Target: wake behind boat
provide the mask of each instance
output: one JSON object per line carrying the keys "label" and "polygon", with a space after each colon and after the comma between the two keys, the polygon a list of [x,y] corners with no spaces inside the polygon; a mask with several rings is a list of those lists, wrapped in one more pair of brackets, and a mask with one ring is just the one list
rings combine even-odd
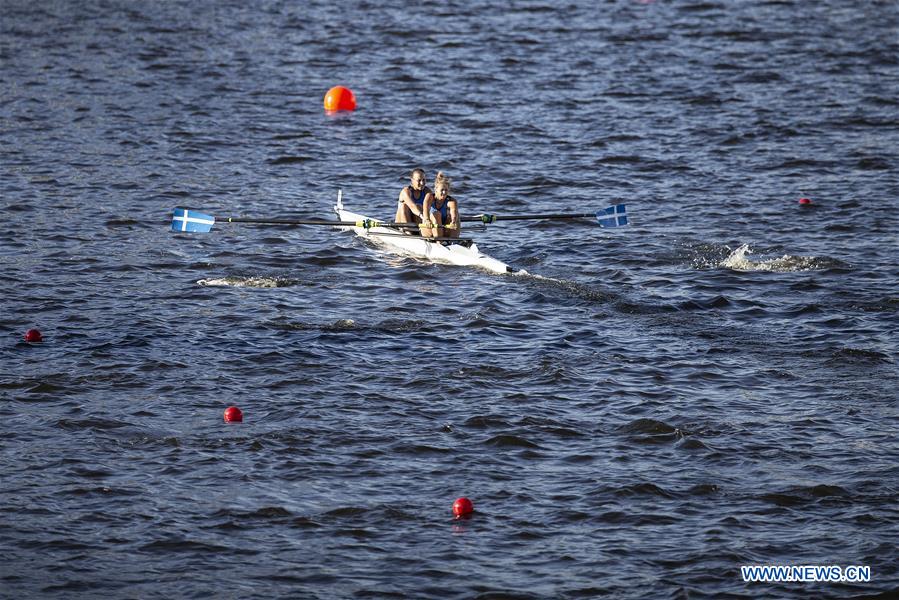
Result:
{"label": "wake behind boat", "polygon": [[[359,226],[341,228],[349,230],[379,246],[393,252],[421,259],[460,266],[471,266],[502,274],[509,273],[522,274],[526,271],[516,269],[503,262],[482,253],[472,240],[461,238],[455,239],[443,238],[431,239],[405,233],[400,228],[384,226],[365,227]],[[344,222],[367,223],[375,221],[368,217],[346,210],[342,201],[342,193],[338,191],[338,199],[334,208],[339,220]]]}

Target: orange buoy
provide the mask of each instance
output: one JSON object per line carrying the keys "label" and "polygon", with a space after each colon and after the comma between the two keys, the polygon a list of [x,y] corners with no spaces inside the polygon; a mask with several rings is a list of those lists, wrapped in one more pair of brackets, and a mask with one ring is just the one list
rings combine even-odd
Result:
{"label": "orange buoy", "polygon": [[354,93],[350,89],[343,86],[333,86],[326,94],[324,98],[324,108],[327,112],[346,111],[352,111],[356,109],[356,101]]}

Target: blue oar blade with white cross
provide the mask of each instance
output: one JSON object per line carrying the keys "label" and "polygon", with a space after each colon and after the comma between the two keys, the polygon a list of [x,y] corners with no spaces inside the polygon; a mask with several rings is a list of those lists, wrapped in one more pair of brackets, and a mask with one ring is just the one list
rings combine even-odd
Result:
{"label": "blue oar blade with white cross", "polygon": [[173,212],[172,226],[171,229],[176,232],[210,232],[215,222],[214,216],[202,213],[198,211],[184,208],[175,208]]}
{"label": "blue oar blade with white cross", "polygon": [[600,226],[605,228],[610,227],[628,226],[628,221],[625,204],[618,204],[604,209],[596,213],[596,218]]}

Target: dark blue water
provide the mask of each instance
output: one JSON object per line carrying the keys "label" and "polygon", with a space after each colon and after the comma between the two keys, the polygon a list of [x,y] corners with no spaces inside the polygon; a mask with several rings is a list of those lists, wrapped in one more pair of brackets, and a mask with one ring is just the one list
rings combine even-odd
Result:
{"label": "dark blue water", "polygon": [[[899,333],[899,9],[895,2],[359,2],[0,2],[0,475],[0,596],[12,598],[593,598],[888,598],[899,589]],[[348,234],[320,227],[218,225],[209,234],[170,234],[171,208],[187,205],[218,216],[327,218],[339,187],[349,208],[378,217],[392,217],[397,193],[414,166],[448,172],[465,214],[580,212],[626,201],[632,226],[608,231],[584,222],[515,222],[468,230],[483,251],[536,276],[502,276],[385,254]],[[860,583],[745,583],[741,565],[869,565],[872,580]],[[337,83],[356,91],[358,111],[325,116],[321,98]],[[476,505],[471,519],[453,520],[450,505],[464,494]],[[244,409],[242,425],[222,422],[229,404]],[[41,345],[21,341],[32,326],[45,333]]]}

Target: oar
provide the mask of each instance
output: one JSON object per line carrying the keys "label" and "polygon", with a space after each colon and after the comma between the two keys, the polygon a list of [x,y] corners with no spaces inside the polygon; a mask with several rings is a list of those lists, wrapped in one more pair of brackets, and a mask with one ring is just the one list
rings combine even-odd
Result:
{"label": "oar", "polygon": [[562,214],[513,215],[498,215],[484,214],[468,217],[461,217],[461,221],[481,222],[487,224],[499,221],[532,220],[572,219],[587,218],[595,218],[601,227],[611,227],[626,226],[628,222],[625,204],[618,204],[606,208],[594,213]]}
{"label": "oar", "polygon": [[[499,221],[564,219],[595,218],[601,227],[613,227],[624,226],[628,224],[625,204],[617,204],[594,213],[522,215],[498,215],[484,214],[468,217],[461,217],[462,221],[483,223],[487,224]],[[385,222],[369,219],[357,221],[338,221],[314,219],[266,219],[235,217],[225,217],[219,222],[232,223],[291,225],[311,225],[370,228],[377,227],[410,228],[415,229],[420,228],[421,224],[411,223]],[[191,209],[178,207],[173,210],[172,231],[181,232],[209,232],[216,221],[216,217]]]}
{"label": "oar", "polygon": [[[382,222],[370,219],[355,221],[340,221],[313,219],[277,219],[271,218],[263,219],[236,217],[224,217],[218,222],[230,223],[272,224],[281,225],[315,225],[345,227],[360,227],[368,229],[373,227],[420,228],[420,224],[410,223],[404,223]],[[178,232],[210,232],[216,221],[215,217],[196,210],[178,207],[174,209],[171,230]]]}

